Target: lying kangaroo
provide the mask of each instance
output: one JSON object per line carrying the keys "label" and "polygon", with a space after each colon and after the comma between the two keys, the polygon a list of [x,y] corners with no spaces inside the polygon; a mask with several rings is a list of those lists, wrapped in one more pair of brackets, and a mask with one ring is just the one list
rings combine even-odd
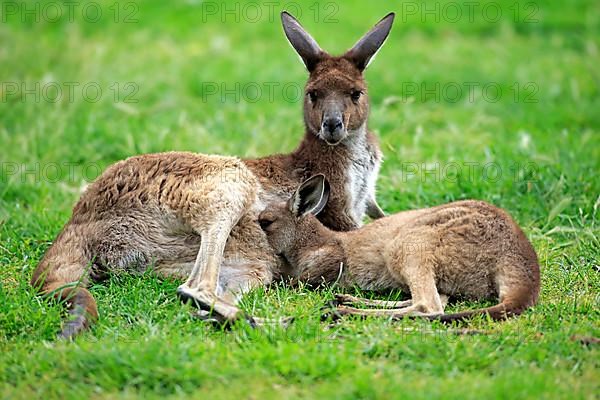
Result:
{"label": "lying kangaroo", "polygon": [[299,147],[290,154],[241,161],[230,157],[208,156],[190,153],[169,153],[138,156],[114,164],[89,186],[75,207],[71,218],[41,261],[30,282],[43,293],[68,301],[71,320],[64,325],[61,336],[70,338],[88,327],[98,316],[96,302],[86,288],[89,278],[100,279],[109,271],[140,272],[151,267],[160,275],[188,279],[178,289],[179,297],[225,321],[236,320],[241,314],[236,304],[241,294],[255,286],[267,284],[282,272],[284,265],[275,255],[257,221],[257,216],[268,200],[287,198],[303,180],[316,173],[326,173],[336,193],[319,217],[326,226],[336,230],[349,230],[360,226],[365,213],[374,219],[384,216],[375,200],[375,185],[382,156],[376,138],[366,129],[369,106],[366,86],[362,73],[385,40],[392,26],[393,14],[386,16],[347,52],[339,57],[328,56],[291,15],[284,12],[281,17],[285,33],[310,73],[304,103],[305,136]]}
{"label": "lying kangaroo", "polygon": [[[330,185],[322,174],[305,181],[287,202],[269,205],[259,216],[259,222],[273,248],[291,264],[295,275],[302,281],[313,283],[338,281],[342,287],[356,286],[368,290],[402,289],[410,291],[412,299],[404,302],[366,301],[367,305],[382,306],[386,309],[361,309],[349,307],[343,304],[358,303],[366,300],[343,295],[338,296],[339,305],[334,314],[383,315],[399,318],[408,315],[429,317],[447,321],[461,319],[480,314],[489,314],[492,319],[501,319],[511,315],[517,315],[536,303],[540,285],[539,268],[536,253],[522,231],[505,211],[482,201],[459,201],[436,207],[403,212],[377,220],[359,229],[349,232],[335,232],[325,227],[316,217],[326,206],[330,191]],[[446,298],[451,296],[477,300],[499,298],[500,304],[491,307],[454,314],[443,315]]]}

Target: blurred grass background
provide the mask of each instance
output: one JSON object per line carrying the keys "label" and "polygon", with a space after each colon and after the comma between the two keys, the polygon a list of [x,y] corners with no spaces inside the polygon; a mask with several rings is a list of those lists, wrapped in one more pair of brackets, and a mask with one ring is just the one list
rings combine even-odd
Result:
{"label": "blurred grass background", "polygon": [[[239,397],[442,398],[572,397],[593,399],[599,390],[598,347],[586,347],[570,338],[574,335],[599,337],[599,256],[598,225],[600,146],[600,3],[590,0],[554,2],[351,1],[337,2],[104,1],[73,3],[50,1],[2,1],[0,11],[0,352],[0,392],[5,397],[110,397],[118,395]],[[280,287],[257,291],[244,298],[244,309],[262,316],[295,315],[298,322],[289,330],[253,331],[241,325],[226,333],[194,321],[173,295],[178,282],[164,282],[152,277],[112,277],[108,284],[92,287],[100,306],[101,323],[74,344],[53,343],[63,309],[34,297],[27,282],[33,268],[65,222],[83,184],[111,163],[138,153],[183,150],[253,157],[292,150],[304,135],[299,91],[307,78],[305,70],[282,34],[278,13],[285,8],[295,14],[323,48],[335,54],[343,52],[390,10],[398,14],[390,37],[366,73],[372,106],[370,128],[379,135],[385,158],[378,185],[380,205],[388,212],[432,205],[463,198],[484,199],[511,211],[536,246],[542,266],[541,304],[522,317],[502,324],[477,319],[470,324],[488,335],[455,336],[446,328],[418,321],[348,320],[333,328],[318,321],[318,309],[332,293]],[[100,87],[101,93],[83,93],[83,87]],[[479,306],[459,303],[453,309]],[[57,85],[63,93],[53,102]]]}

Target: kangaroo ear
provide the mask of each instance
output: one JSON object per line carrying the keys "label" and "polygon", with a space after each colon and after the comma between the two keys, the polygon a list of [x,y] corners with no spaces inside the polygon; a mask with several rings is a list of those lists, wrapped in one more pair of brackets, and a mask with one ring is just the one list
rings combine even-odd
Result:
{"label": "kangaroo ear", "polygon": [[327,203],[330,191],[330,185],[324,175],[320,174],[308,179],[300,185],[290,200],[289,206],[292,213],[297,217],[299,217],[310,213],[316,216],[323,210]]}
{"label": "kangaroo ear", "polygon": [[387,15],[382,19],[366,34],[344,55],[344,57],[354,63],[360,71],[365,70],[387,38],[392,26],[395,14],[392,12]]}
{"label": "kangaroo ear", "polygon": [[308,34],[296,19],[292,15],[285,11],[284,10],[281,14],[282,23],[285,34],[291,44],[301,58],[309,72],[313,70],[317,63],[322,59],[325,54],[314,39]]}

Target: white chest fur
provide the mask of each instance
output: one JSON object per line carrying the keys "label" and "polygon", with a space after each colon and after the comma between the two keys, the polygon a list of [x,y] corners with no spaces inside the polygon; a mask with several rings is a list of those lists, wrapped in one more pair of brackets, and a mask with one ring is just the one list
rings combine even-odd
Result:
{"label": "white chest fur", "polygon": [[374,145],[368,142],[366,132],[366,128],[363,127],[357,131],[352,133],[347,144],[350,150],[351,157],[349,159],[347,169],[348,173],[347,180],[345,185],[346,195],[349,200],[349,208],[347,211],[354,221],[361,225],[365,214],[368,201],[375,199],[375,187],[381,162],[381,154],[379,149]]}

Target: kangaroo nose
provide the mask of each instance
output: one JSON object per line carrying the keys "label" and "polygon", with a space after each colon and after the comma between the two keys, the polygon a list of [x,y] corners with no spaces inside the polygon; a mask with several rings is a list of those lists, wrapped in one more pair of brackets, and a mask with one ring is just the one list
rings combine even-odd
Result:
{"label": "kangaroo nose", "polygon": [[334,118],[329,118],[324,121],[323,124],[323,129],[329,133],[332,133],[339,129],[343,128],[343,122],[341,118],[339,117],[332,117]]}

